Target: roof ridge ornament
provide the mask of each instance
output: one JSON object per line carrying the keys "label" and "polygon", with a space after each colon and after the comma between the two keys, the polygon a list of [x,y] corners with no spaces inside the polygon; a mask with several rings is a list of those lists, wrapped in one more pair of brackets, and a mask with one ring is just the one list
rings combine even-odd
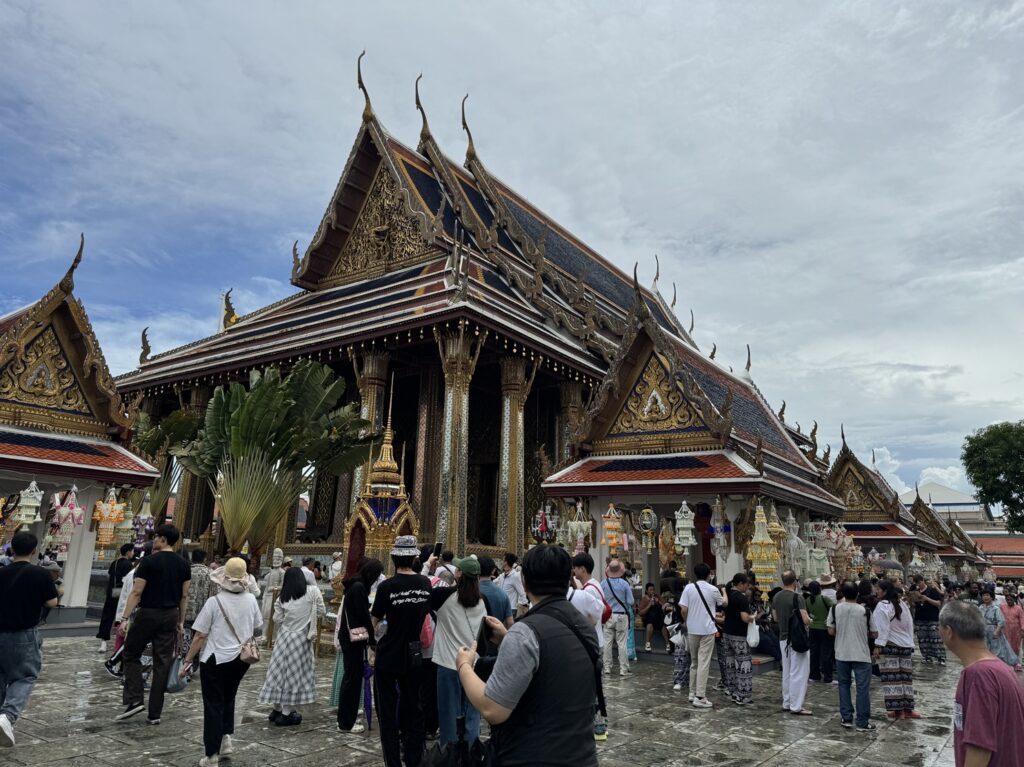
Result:
{"label": "roof ridge ornament", "polygon": [[[672,284],[673,289],[673,293],[672,298],[670,305],[670,309],[674,310],[677,300],[677,293],[676,284],[674,281]],[[692,324],[693,312],[691,308],[691,333],[692,331]]]}
{"label": "roof ridge ornament", "polygon": [[420,145],[422,146],[431,136],[428,120],[420,98],[419,87],[419,83],[423,76],[420,72],[415,81],[415,104],[416,108],[420,113],[422,118],[422,122],[420,134]]}
{"label": "roof ridge ornament", "polygon": [[80,234],[80,245],[72,263],[62,279],[58,284],[59,289],[63,292],[68,295],[72,293],[74,288],[74,274],[82,259],[84,250],[84,232]]}
{"label": "roof ridge ornament", "polygon": [[364,96],[365,102],[362,118],[363,124],[368,123],[375,119],[369,94],[362,77],[361,66],[361,60],[366,54],[365,48],[357,59],[357,86],[362,92]]}
{"label": "roof ridge ornament", "polygon": [[872,466],[875,467],[876,463],[876,455],[875,450],[876,449],[872,448],[871,453],[871,458]]}
{"label": "roof ridge ornament", "polygon": [[695,327],[695,321],[694,312],[691,307],[690,314],[690,323],[688,333],[692,335]]}
{"label": "roof ridge ornament", "polygon": [[844,426],[841,422],[841,434],[842,444],[844,448],[847,447],[847,443],[845,435]]}
{"label": "roof ridge ornament", "polygon": [[709,358],[714,361],[717,351],[717,344],[713,343],[712,349],[710,353]]}
{"label": "roof ridge ornament", "polygon": [[748,373],[751,369],[751,349],[749,344],[746,344],[747,354],[747,359],[745,369]]}
{"label": "roof ridge ornament", "polygon": [[465,162],[468,164],[477,159],[477,155],[474,142],[473,137],[466,118],[465,104],[470,94],[466,93],[461,103],[461,113],[462,129],[466,132],[468,139],[468,145],[466,151]]}
{"label": "roof ridge ornament", "polygon": [[142,330],[141,337],[141,351],[139,361],[140,366],[148,362],[151,351],[151,347],[148,338],[148,333],[149,327],[147,326]]}
{"label": "roof ridge ornament", "polygon": [[822,459],[826,465],[830,464],[831,448],[831,444],[826,444],[826,448],[823,454]]}
{"label": "roof ridge ornament", "polygon": [[781,423],[785,423],[786,401],[782,399],[782,405],[780,409],[777,414],[778,418]]}
{"label": "roof ridge ornament", "polygon": [[657,285],[660,278],[660,261],[657,253],[655,253],[654,256],[656,264],[656,272],[653,281],[652,286],[652,290],[657,290]]}
{"label": "roof ridge ornament", "polygon": [[294,278],[299,272],[301,262],[300,259],[297,248],[298,240],[293,241],[292,255],[293,263],[292,270],[292,274]]}

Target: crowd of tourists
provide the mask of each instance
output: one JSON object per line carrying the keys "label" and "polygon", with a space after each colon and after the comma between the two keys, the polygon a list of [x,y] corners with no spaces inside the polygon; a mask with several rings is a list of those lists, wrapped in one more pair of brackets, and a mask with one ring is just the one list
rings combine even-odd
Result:
{"label": "crowd of tourists", "polygon": [[[814,716],[805,705],[809,683],[835,685],[841,726],[871,733],[870,687],[878,678],[888,719],[920,719],[913,687],[915,646],[925,664],[945,665],[947,648],[963,662],[954,715],[957,764],[987,755],[990,765],[1014,764],[1009,754],[1021,754],[1019,721],[1024,721],[1024,690],[1018,681],[1024,613],[1016,584],[940,583],[916,574],[910,580],[864,577],[839,583],[827,575],[802,583],[793,571],[782,572],[781,585],[764,594],[752,573],[740,573],[719,586],[709,565],[697,563],[689,580],[671,563],[657,583],[640,584],[628,563],[606,558],[600,581],[590,553],[569,554],[559,546],[534,546],[521,561],[511,552],[500,561],[419,546],[413,536],[399,536],[389,554],[394,575],[385,578],[385,562],[364,558],[344,581],[340,553],[324,571],[310,558],[297,567],[279,553],[261,586],[243,555],[207,565],[205,551],[192,551],[188,561],[175,551],[180,533],[167,523],[139,551],[127,544],[111,564],[99,632],[106,670],[123,683],[121,722],[145,712],[148,725],[160,725],[166,693],[179,691],[198,676],[204,710],[202,767],[209,767],[234,752],[235,700],[241,682],[263,653],[262,634],[273,625],[273,645],[257,697],[275,726],[293,727],[303,721],[298,707],[316,703],[316,645],[326,608],[319,581],[330,578],[342,597],[333,628],[336,657],[331,703],[337,706],[337,730],[362,734],[375,708],[383,756],[388,767],[418,765],[428,749],[489,750],[498,764],[597,764],[595,743],[609,737],[602,675],[629,675],[637,657],[637,623],[642,622],[643,651],[652,653],[655,634],[673,657],[671,683],[697,709],[714,709],[713,690],[738,707],[753,703],[753,652],[770,655],[781,662],[781,711],[796,716]],[[0,745],[14,746],[14,725],[25,706],[42,663],[38,624],[59,599],[59,585],[39,555],[34,535],[18,532],[0,573]],[[490,727],[490,740],[481,744],[481,719]],[[712,659],[717,659],[718,682],[711,688]]]}

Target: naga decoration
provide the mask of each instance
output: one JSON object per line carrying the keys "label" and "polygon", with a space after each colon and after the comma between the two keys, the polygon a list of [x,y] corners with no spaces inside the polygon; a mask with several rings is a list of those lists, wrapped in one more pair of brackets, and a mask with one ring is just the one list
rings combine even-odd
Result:
{"label": "naga decoration", "polygon": [[770,588],[777,582],[780,563],[779,551],[769,533],[768,524],[763,506],[759,504],[755,510],[754,534],[747,550],[747,556],[752,563],[751,569],[757,578],[758,585],[762,592],[762,600],[767,604]]}
{"label": "naga decoration", "polygon": [[675,513],[675,525],[674,542],[676,553],[681,554],[690,547],[697,543],[694,533],[694,514],[684,499]]}
{"label": "naga decoration", "polygon": [[724,512],[724,506],[720,496],[717,496],[712,508],[711,524],[708,530],[709,534],[713,536],[711,542],[711,550],[717,558],[726,559],[731,552],[730,537],[732,528]]}
{"label": "naga decoration", "polygon": [[616,557],[621,542],[622,524],[622,519],[620,514],[612,503],[609,503],[606,513],[602,516],[603,530],[602,545],[607,545],[611,556]]}

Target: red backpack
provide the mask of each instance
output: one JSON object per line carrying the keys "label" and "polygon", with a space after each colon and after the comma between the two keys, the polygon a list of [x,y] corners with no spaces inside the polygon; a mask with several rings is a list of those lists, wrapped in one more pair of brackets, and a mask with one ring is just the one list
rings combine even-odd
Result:
{"label": "red backpack", "polygon": [[607,623],[610,619],[613,613],[611,605],[604,598],[603,590],[592,580],[588,580],[586,584],[584,584],[584,588],[590,587],[596,590],[596,593],[600,598],[604,607],[601,621],[602,625]]}

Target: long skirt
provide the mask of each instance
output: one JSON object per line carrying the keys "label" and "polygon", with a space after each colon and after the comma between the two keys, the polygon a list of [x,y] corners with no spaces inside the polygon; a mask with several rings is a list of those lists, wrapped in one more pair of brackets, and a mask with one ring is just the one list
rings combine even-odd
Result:
{"label": "long skirt", "polygon": [[994,636],[994,631],[990,626],[986,626],[986,643],[989,651],[1009,666],[1014,667],[1020,663],[1020,659],[1013,651],[1004,633],[997,637]]}
{"label": "long skirt", "polygon": [[725,683],[726,689],[733,699],[740,703],[752,703],[752,661],[751,652],[745,636],[738,636],[723,634],[722,641],[722,646],[725,656]]}
{"label": "long skirt", "polygon": [[265,682],[259,694],[259,701],[288,707],[315,702],[315,661],[312,641],[307,639],[305,630],[300,632],[281,630],[276,637]]}
{"label": "long skirt", "polygon": [[688,688],[691,663],[691,657],[688,650],[688,644],[684,633],[682,644],[674,649],[673,685],[679,685],[683,688]]}
{"label": "long skirt", "polygon": [[914,627],[921,654],[927,663],[933,660],[943,663],[946,661],[946,650],[938,631],[938,622],[915,622]]}
{"label": "long skirt", "polygon": [[914,711],[913,668],[912,660],[913,648],[887,645],[880,648],[881,654],[879,661],[881,684],[887,712]]}
{"label": "long skirt", "polygon": [[336,660],[332,684],[332,689],[330,703],[331,707],[338,707],[339,703],[341,685],[344,674],[344,661],[342,652],[339,648],[336,653]]}

